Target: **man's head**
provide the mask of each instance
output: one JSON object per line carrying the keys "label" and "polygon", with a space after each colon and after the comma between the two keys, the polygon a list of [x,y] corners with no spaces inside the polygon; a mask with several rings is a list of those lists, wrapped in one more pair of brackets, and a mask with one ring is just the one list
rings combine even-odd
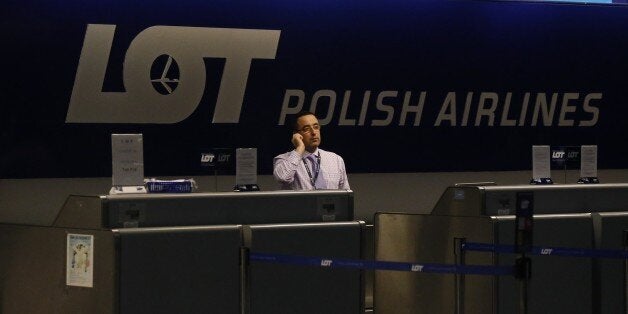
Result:
{"label": "man's head", "polygon": [[319,145],[321,141],[320,126],[318,120],[315,115],[311,112],[306,111],[302,111],[296,114],[294,123],[293,128],[293,133],[299,133],[303,137],[303,141],[306,150],[310,152],[314,152]]}

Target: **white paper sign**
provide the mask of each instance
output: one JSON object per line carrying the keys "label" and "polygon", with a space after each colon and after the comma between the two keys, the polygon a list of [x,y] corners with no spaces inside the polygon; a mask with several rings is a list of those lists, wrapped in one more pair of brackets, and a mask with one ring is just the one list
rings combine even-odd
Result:
{"label": "white paper sign", "polygon": [[142,134],[112,134],[112,184],[114,187],[129,186],[143,186],[144,182],[143,145]]}
{"label": "white paper sign", "polygon": [[534,145],[532,148],[532,155],[533,163],[532,167],[533,173],[533,179],[538,180],[545,178],[551,178],[550,157],[550,146],[546,145]]}
{"label": "white paper sign", "polygon": [[580,174],[581,178],[597,178],[597,145],[581,145],[581,169]]}
{"label": "white paper sign", "polygon": [[66,263],[66,285],[70,286],[93,287],[94,247],[94,239],[93,235],[75,234],[68,234],[67,239],[66,254],[67,258]]}
{"label": "white paper sign", "polygon": [[236,185],[244,185],[257,184],[257,148],[237,148],[236,151]]}

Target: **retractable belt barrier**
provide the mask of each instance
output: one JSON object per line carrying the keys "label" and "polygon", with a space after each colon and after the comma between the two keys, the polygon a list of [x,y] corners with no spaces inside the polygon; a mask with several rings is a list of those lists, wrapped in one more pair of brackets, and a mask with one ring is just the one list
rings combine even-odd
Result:
{"label": "retractable belt barrier", "polygon": [[317,266],[331,268],[347,268],[373,270],[386,270],[431,273],[465,274],[474,275],[514,275],[514,270],[512,266],[498,266],[464,265],[441,264],[429,263],[408,263],[402,262],[380,261],[352,259],[335,258],[313,257],[249,252],[249,261],[296,265]]}
{"label": "retractable belt barrier", "polygon": [[[249,257],[250,261],[284,264],[327,267],[328,268],[347,268],[371,270],[385,270],[431,273],[468,274],[479,275],[514,275],[516,270],[511,266],[458,265],[450,264],[422,263],[414,263],[352,259],[335,258],[304,256],[250,252]],[[628,259],[628,251],[556,247],[533,247],[528,254],[544,256],[557,256],[624,259]],[[467,251],[472,251],[516,254],[515,246],[483,243],[463,242],[460,250]]]}
{"label": "retractable belt barrier", "polygon": [[[548,247],[543,246],[541,247],[535,246],[527,253],[532,255],[551,256],[583,257],[592,258],[603,258],[626,259],[628,258],[628,251],[622,250],[587,249],[583,248]],[[490,252],[512,254],[518,253],[515,250],[515,246],[494,244],[481,243],[465,242],[460,249],[468,251]]]}

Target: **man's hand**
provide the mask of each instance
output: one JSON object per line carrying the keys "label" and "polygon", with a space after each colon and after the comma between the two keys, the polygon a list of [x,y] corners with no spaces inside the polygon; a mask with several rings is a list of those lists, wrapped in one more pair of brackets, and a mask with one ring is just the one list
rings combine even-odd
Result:
{"label": "man's hand", "polygon": [[302,155],[305,150],[305,146],[303,141],[303,137],[301,134],[294,132],[292,138],[292,143],[294,146],[296,151]]}

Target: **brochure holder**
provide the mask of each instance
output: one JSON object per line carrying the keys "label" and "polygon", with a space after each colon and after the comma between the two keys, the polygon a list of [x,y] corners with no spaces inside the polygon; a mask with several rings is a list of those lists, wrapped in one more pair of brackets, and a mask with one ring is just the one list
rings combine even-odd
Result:
{"label": "brochure holder", "polygon": [[532,170],[533,174],[531,179],[530,184],[537,185],[546,185],[553,184],[551,177],[550,146],[546,145],[533,145],[532,148]]}
{"label": "brochure holder", "polygon": [[146,193],[146,189],[144,185],[143,142],[142,134],[111,134],[112,144],[112,187],[109,194],[129,194]]}
{"label": "brochure holder", "polygon": [[146,188],[143,186],[114,186],[110,189],[109,193],[110,195],[123,194],[130,194],[147,193]]}
{"label": "brochure holder", "polygon": [[257,184],[257,148],[236,148],[236,182],[233,190],[239,192],[260,191],[259,187]]}
{"label": "brochure holder", "polygon": [[530,182],[531,185],[549,185],[554,184],[554,183],[551,178],[540,178],[536,179],[532,178]]}
{"label": "brochure holder", "polygon": [[580,173],[580,178],[576,183],[583,184],[598,184],[599,180],[597,176],[597,145],[582,145],[581,148]]}

